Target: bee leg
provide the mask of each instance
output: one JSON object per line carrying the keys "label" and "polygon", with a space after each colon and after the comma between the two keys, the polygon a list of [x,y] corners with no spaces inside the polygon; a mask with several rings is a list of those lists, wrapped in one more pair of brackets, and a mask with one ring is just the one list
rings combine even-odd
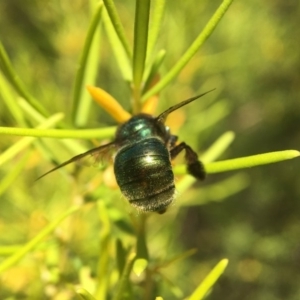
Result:
{"label": "bee leg", "polygon": [[181,143],[170,150],[171,159],[174,159],[181,151],[185,150],[185,157],[187,165],[187,169],[188,173],[197,179],[204,180],[206,175],[205,172],[204,167],[201,161],[198,160],[198,156],[196,152],[193,151],[191,147],[184,142]]}
{"label": "bee leg", "polygon": [[178,136],[172,135],[171,135],[168,142],[169,142],[170,147],[171,149],[174,148],[176,143],[178,139]]}

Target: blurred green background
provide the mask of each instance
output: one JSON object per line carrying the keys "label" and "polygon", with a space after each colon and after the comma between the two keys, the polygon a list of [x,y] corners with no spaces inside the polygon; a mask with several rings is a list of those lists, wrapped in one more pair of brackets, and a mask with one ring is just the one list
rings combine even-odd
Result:
{"label": "blurred green background", "polygon": [[[173,281],[184,294],[191,292],[212,267],[222,258],[229,258],[229,266],[207,299],[254,299],[259,300],[300,299],[300,192],[299,175],[300,159],[237,172],[210,175],[204,183],[194,185],[189,191],[179,196],[175,206],[180,209],[172,208],[164,215],[154,215],[149,218],[149,250],[157,260],[193,248],[199,249],[196,254],[165,271],[165,276]],[[186,119],[179,131],[180,140],[184,140],[200,151],[205,151],[224,131],[233,130],[237,139],[220,159],[233,158],[286,149],[299,149],[300,131],[300,51],[299,47],[300,25],[300,3],[294,0],[250,1],[235,1],[209,40],[177,78],[161,94],[159,112],[176,102],[212,88],[217,88],[212,95],[183,109]],[[71,92],[78,60],[83,44],[90,17],[88,1],[79,0],[71,1],[5,0],[0,2],[0,38],[17,72],[33,95],[52,113],[63,111],[70,118]],[[49,299],[70,299],[66,282],[76,283],[83,267],[94,262],[100,247],[98,238],[102,229],[91,205],[85,207],[72,223],[65,224],[56,235],[59,242],[49,239],[51,253],[37,252],[13,270],[8,271],[2,282],[1,300],[13,294],[16,299],[24,299],[25,295],[48,295]],[[33,180],[52,166],[34,148],[20,176],[0,197],[0,244],[5,245],[22,244],[37,234],[45,224],[63,211],[85,191],[95,187],[85,178],[74,181],[60,172],[33,185]],[[168,1],[157,49],[166,48],[167,54],[163,69],[168,70],[189,46],[219,5],[219,1],[188,1]],[[129,109],[130,90],[122,79],[107,39],[103,33],[97,85],[109,92]],[[132,1],[115,1],[128,36],[132,41],[134,6]],[[128,209],[118,190],[114,190],[106,197],[107,188],[98,188],[97,197],[110,204],[114,203],[125,219]],[[115,124],[114,120],[94,104],[87,128],[92,128]],[[244,183],[240,191],[225,198],[227,185],[214,190],[213,185],[234,175]],[[0,126],[18,126],[8,111],[4,101],[0,99]],[[177,288],[165,285],[161,292],[165,299],[182,298]],[[20,139],[2,135],[0,142],[1,152]],[[15,160],[0,167],[0,179],[12,171]],[[190,207],[183,202],[198,198],[203,204]],[[68,263],[56,257],[60,251],[67,251]],[[96,171],[83,170],[87,178],[94,178]],[[92,143],[81,141],[88,148]],[[62,161],[69,157],[65,152]]]}

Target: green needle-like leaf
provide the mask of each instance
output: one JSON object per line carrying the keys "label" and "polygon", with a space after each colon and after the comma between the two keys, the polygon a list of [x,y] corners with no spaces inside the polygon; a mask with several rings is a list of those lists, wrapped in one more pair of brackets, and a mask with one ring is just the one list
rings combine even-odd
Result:
{"label": "green needle-like leaf", "polygon": [[[217,162],[209,163],[205,165],[205,169],[208,174],[217,173],[235,170],[253,167],[261,165],[269,164],[295,158],[300,155],[299,151],[295,150],[287,150],[283,151],[280,151],[261,154],[250,156],[239,158],[231,159]],[[179,165],[174,168],[176,174],[186,174],[186,165]]]}
{"label": "green needle-like leaf", "polygon": [[[74,122],[77,124],[81,113],[82,115],[81,109],[84,104],[80,103],[82,99],[80,96],[84,87],[84,79],[87,66],[88,57],[90,52],[94,36],[97,30],[101,16],[101,13],[103,5],[104,4],[100,3],[97,8],[93,17],[89,28],[87,34],[85,42],[82,53],[80,59],[78,69],[76,75],[73,93],[73,108],[72,117]],[[98,65],[93,60],[93,66]]]}
{"label": "green needle-like leaf", "polygon": [[17,104],[22,111],[27,120],[30,120],[31,123],[33,123],[33,120],[38,123],[41,123],[45,121],[47,119],[39,112],[29,103],[24,99],[20,97],[20,98],[17,99]]}
{"label": "green needle-like leaf", "polygon": [[152,65],[148,76],[147,77],[146,81],[143,88],[143,92],[148,90],[153,80],[158,73],[159,69],[161,65],[164,60],[166,53],[166,51],[165,50],[161,50],[157,55],[155,59],[153,64]]}
{"label": "green needle-like leaf", "polygon": [[[205,169],[208,174],[223,172],[241,169],[267,164],[274,163],[298,157],[300,155],[299,151],[295,150],[284,150],[286,151],[281,151],[262,154],[239,158],[216,162],[210,163],[205,164]],[[219,155],[220,151],[225,149],[226,144],[231,141],[230,135],[225,134],[211,147],[212,151],[211,153],[207,152],[207,161],[208,161],[214,158],[216,154]],[[177,184],[177,189],[182,193],[192,185],[196,180],[194,177],[187,175]],[[186,174],[186,165],[179,165],[174,168],[174,174]],[[244,188],[247,183],[243,181],[240,188]]]}
{"label": "green needle-like leaf", "polygon": [[204,164],[205,163],[211,162],[215,160],[224,153],[224,152],[229,146],[233,141],[235,137],[235,134],[231,131],[227,131],[229,132],[226,132],[217,139],[209,148],[206,152],[201,155],[201,160]]}
{"label": "green needle-like leaf", "polygon": [[[25,137],[16,143],[5,151],[0,155],[0,166],[7,161],[13,157],[18,153],[30,145],[35,139],[34,137]],[[59,113],[54,115],[48,119],[43,123],[36,128],[41,129],[45,129],[53,126],[64,118],[63,114]]]}
{"label": "green needle-like leaf", "polygon": [[147,60],[149,59],[156,44],[159,32],[161,29],[161,24],[165,7],[165,0],[155,0],[154,3],[153,12],[151,13],[152,17],[150,23],[151,25],[149,31],[149,37],[147,53]]}
{"label": "green needle-like leaf", "polygon": [[22,245],[12,245],[8,246],[0,246],[0,256],[7,256],[12,254],[19,250],[24,246]]}
{"label": "green needle-like leaf", "polygon": [[0,196],[11,186],[14,181],[24,168],[27,162],[29,157],[30,151],[27,151],[27,152],[19,161],[15,163],[15,167],[2,178],[1,177],[0,186]]}
{"label": "green needle-like leaf", "polygon": [[133,82],[136,87],[139,87],[141,83],[143,75],[146,57],[147,44],[148,36],[148,31],[150,8],[150,0],[137,0],[136,3],[135,21],[134,32],[134,42],[133,65]]}
{"label": "green needle-like leaf", "polygon": [[[250,184],[250,180],[248,176],[244,173],[239,172],[230,176],[229,176],[223,180],[217,182],[211,185],[206,186],[203,188],[201,188],[201,192],[199,193],[199,197],[191,197],[186,200],[180,201],[179,206],[199,206],[211,201],[219,202],[224,200],[231,196],[236,194],[247,188]],[[190,176],[186,176],[184,179],[180,180],[176,187],[180,194],[184,193],[195,181],[194,178]]]}
{"label": "green needle-like leaf", "polygon": [[123,270],[124,269],[126,260],[127,252],[123,245],[121,240],[119,239],[117,239],[116,242],[116,251],[117,255],[116,255],[118,270],[119,274],[122,274]]}
{"label": "green needle-like leaf", "polygon": [[111,220],[109,219],[109,215],[106,207],[104,203],[99,201],[97,204],[98,213],[101,224],[101,228],[99,242],[101,246],[101,251],[99,254],[97,265],[97,280],[96,285],[97,287],[94,295],[96,299],[107,299],[107,295],[109,286],[109,282],[110,276],[109,278],[110,255],[109,250],[111,246],[112,242],[111,231]]}
{"label": "green needle-like leaf", "polygon": [[139,226],[138,224],[137,234],[137,238],[136,253],[137,251],[136,257],[139,258],[143,258],[147,260],[149,259],[149,254],[148,247],[146,239],[146,224],[147,216],[145,215],[139,215],[137,219]]}
{"label": "green needle-like leaf", "polygon": [[191,249],[190,249],[170,259],[159,266],[159,268],[165,268],[172,265],[189,257],[193,255],[197,252],[197,249],[195,248]]}
{"label": "green needle-like leaf", "polygon": [[8,108],[11,114],[12,115],[19,126],[26,126],[26,123],[24,119],[24,115],[23,115],[22,111],[15,100],[15,95],[11,91],[7,82],[2,75],[1,73],[0,76],[0,97],[4,102]]}
{"label": "green needle-like leaf", "polygon": [[295,158],[300,155],[299,151],[295,150],[287,150],[283,151],[279,151],[245,157],[216,162],[208,164],[205,166],[207,173],[216,173],[223,172],[240,169],[253,167],[261,165],[269,164]]}
{"label": "green needle-like leaf", "polygon": [[140,108],[140,100],[141,84],[143,77],[145,65],[147,48],[148,34],[149,19],[150,9],[150,0],[136,0],[135,24],[134,25],[134,40],[133,63],[133,79],[134,111],[135,113],[139,112]]}
{"label": "green needle-like leaf", "polygon": [[[232,142],[234,138],[234,133],[230,131],[223,133],[201,156],[201,161],[205,164],[206,164],[218,158],[229,146]],[[184,165],[178,165],[173,168],[175,174],[186,174],[186,166]],[[192,184],[192,182],[196,180],[194,178],[189,176],[189,178],[188,182]]]}
{"label": "green needle-like leaf", "polygon": [[229,7],[234,0],[224,0],[215,13],[209,21],[203,30],[196,39],[193,43],[178,61],[174,66],[161,80],[161,81],[145,94],[143,95],[142,100],[144,101],[154,95],[160,91],[170,83],[180,72],[187,64],[196,53],[206,40],[212,33]]}
{"label": "green needle-like leaf", "polygon": [[206,277],[193,293],[188,299],[189,300],[200,300],[204,298],[204,297],[218,279],[224,271],[228,264],[228,259],[222,259]]}
{"label": "green needle-like leaf", "polygon": [[48,225],[34,238],[26,244],[18,251],[14,254],[5,260],[0,264],[0,273],[1,273],[16,263],[21,259],[35,247],[48,235],[56,228],[58,224],[62,222],[65,218],[77,211],[79,208],[78,206],[74,206],[66,212],[52,222]]}
{"label": "green needle-like leaf", "polygon": [[132,80],[132,72],[131,59],[129,59],[125,49],[122,44],[116,32],[111,20],[108,15],[108,12],[104,8],[103,15],[103,23],[110,43],[116,60],[121,72],[124,79],[124,80],[128,82]]}
{"label": "green needle-like leaf", "polygon": [[0,43],[0,67],[5,75],[7,79],[14,88],[19,94],[21,96],[27,100],[30,104],[42,114],[46,117],[48,115],[45,109],[27,90],[25,86],[19,77],[15,72],[7,54],[1,42]]}
{"label": "green needle-like leaf", "polygon": [[82,288],[80,288],[76,290],[76,293],[84,300],[98,300],[92,296],[88,291]]}
{"label": "green needle-like leaf", "polygon": [[129,254],[121,279],[120,279],[118,288],[114,297],[113,296],[113,300],[127,300],[132,299],[130,294],[131,294],[130,290],[129,277],[135,260],[136,254],[132,252],[132,253]]}
{"label": "green needle-like leaf", "polygon": [[113,1],[111,0],[103,0],[106,9],[116,33],[118,36],[129,59],[131,60],[132,55],[130,47],[126,37],[124,28],[123,27],[119,17]]}
{"label": "green needle-like leaf", "polygon": [[110,126],[112,127],[107,127],[100,129],[90,129],[74,130],[52,129],[40,129],[24,128],[4,127],[0,127],[0,135],[28,136],[34,137],[47,138],[52,138],[65,139],[69,138],[84,139],[89,139],[98,138],[102,139],[112,137],[116,130],[116,126]]}
{"label": "green needle-like leaf", "polygon": [[[26,129],[24,133],[27,137],[27,132],[30,136],[30,134],[35,135],[38,137],[46,137],[49,133],[49,137],[57,138],[61,137],[60,143],[64,145],[69,149],[71,153],[75,154],[82,153],[88,150],[79,142],[74,140],[68,138],[76,138],[80,139],[83,137],[79,134],[81,133],[85,136],[85,129],[84,132],[80,132],[80,130],[72,130],[62,131],[55,129],[50,129],[50,131],[48,134],[43,128],[42,132],[32,132],[29,127],[24,129]],[[31,123],[37,122],[42,123],[47,120],[39,113],[27,102],[21,98],[17,101],[26,114],[26,116],[30,119]],[[45,150],[43,146],[41,148],[38,143],[37,146],[42,153],[49,159],[50,158],[49,154],[45,155]],[[19,128],[16,128],[15,133],[18,135]],[[2,130],[7,131],[7,127]],[[20,135],[22,135],[22,128],[21,130]],[[8,133],[11,133],[10,128]]]}

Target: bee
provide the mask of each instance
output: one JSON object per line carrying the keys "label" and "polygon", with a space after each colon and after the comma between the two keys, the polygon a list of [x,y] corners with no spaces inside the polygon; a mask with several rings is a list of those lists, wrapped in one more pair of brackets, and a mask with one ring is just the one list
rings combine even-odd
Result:
{"label": "bee", "polygon": [[177,144],[178,137],[171,134],[170,128],[164,124],[169,114],[178,109],[209,93],[210,91],[181,102],[167,109],[156,117],[149,114],[140,113],[132,117],[118,127],[113,141],[109,143],[90,150],[74,157],[50,170],[38,178],[39,179],[60,168],[91,155],[95,161],[106,156],[108,152],[113,151],[116,153],[114,161],[114,171],[117,183],[122,193],[132,206],[143,212],[156,212],[160,214],[165,213],[169,205],[174,201],[175,195],[175,190],[174,177],[171,162],[180,152],[185,151],[185,159],[188,173],[198,180],[204,180],[206,175],[204,167],[197,154],[191,147],[184,142]]}

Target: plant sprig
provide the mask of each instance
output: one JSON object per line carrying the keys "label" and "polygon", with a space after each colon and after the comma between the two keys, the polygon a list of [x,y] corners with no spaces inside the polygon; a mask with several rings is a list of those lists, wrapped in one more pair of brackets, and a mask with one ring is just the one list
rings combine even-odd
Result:
{"label": "plant sprig", "polygon": [[[234,0],[224,0],[194,41],[173,67],[164,74],[160,72],[168,49],[155,52],[155,47],[165,8],[165,1],[157,1],[153,11],[153,19],[150,18],[151,0],[136,1],[135,28],[133,45],[130,44],[113,1],[104,0],[104,4],[98,4],[89,26],[74,82],[72,120],[77,126],[85,127],[89,117],[89,101],[83,93],[83,88],[87,80],[95,81],[99,60],[98,53],[101,49],[100,45],[99,24],[102,19],[106,33],[111,44],[124,81],[130,83],[133,111],[138,114],[141,110],[143,102],[156,95],[173,81],[199,50],[206,40],[211,35]],[[95,268],[96,278],[92,278],[94,290],[92,295],[84,288],[77,289],[77,294],[84,299],[105,299],[109,297],[113,299],[133,299],[131,276],[145,275],[146,286],[155,289],[154,276],[160,276],[161,281],[166,280],[157,270],[171,266],[194,253],[194,249],[177,255],[173,255],[173,259],[166,259],[164,263],[153,255],[147,236],[147,217],[143,215],[131,216],[132,225],[127,227],[127,212],[111,208],[110,197],[114,199],[108,192],[102,181],[105,182],[107,174],[101,177],[101,184],[89,183],[85,188],[82,198],[97,200],[97,217],[101,228],[99,236],[94,238],[101,246],[101,250],[97,257]],[[0,135],[25,137],[0,154],[0,165],[12,161],[17,154],[27,149],[37,138],[72,139],[96,139],[113,138],[117,126],[106,127],[99,129],[57,129],[63,116],[60,112],[51,116],[42,103],[33,97],[15,71],[2,44],[0,44],[0,66],[3,73],[0,79],[1,92],[4,96],[6,104],[19,127],[0,127]],[[208,174],[237,170],[278,162],[299,157],[299,151],[293,150],[279,151],[220,161],[216,161],[232,143],[235,137],[234,132],[226,132],[217,139],[201,157]],[[37,235],[22,246],[3,250],[16,251],[0,264],[0,273],[13,266],[27,254],[32,251],[67,217],[79,209],[76,205],[50,223]],[[225,269],[228,263],[228,259],[222,259],[187,299],[203,299]],[[237,192],[249,185],[249,180],[239,172],[216,185],[207,187],[204,193],[213,194],[221,185],[235,183],[235,186],[218,195],[224,197]],[[230,112],[225,102],[220,101],[208,109],[209,121],[203,126],[210,126]],[[14,171],[6,175],[0,186],[0,194],[4,193],[24,168],[29,154],[26,154],[15,166]],[[185,175],[176,186],[180,193],[189,188],[195,179],[186,174],[186,165],[174,166],[174,174]],[[77,151],[81,147],[73,141],[59,141],[66,144],[69,150]],[[123,111],[125,117],[115,119],[119,122],[131,116],[120,106],[118,111]],[[130,228],[130,239],[123,243],[122,239],[127,232],[123,228]],[[108,276],[115,261],[119,261],[119,268],[114,268],[112,276]],[[109,103],[109,110],[113,105],[112,97],[101,97]],[[199,201],[187,201],[186,205],[198,205]],[[14,91],[24,99],[19,100],[15,97]],[[75,234],[85,234],[81,227]],[[124,226],[117,226],[116,218]],[[116,253],[111,251],[116,243]],[[40,124],[35,128],[31,128],[36,123]],[[220,201],[216,195],[213,200]],[[144,293],[150,295],[149,289]],[[44,147],[38,144],[37,149]],[[157,268],[153,268],[154,260]],[[113,252],[115,256],[111,262]]]}

